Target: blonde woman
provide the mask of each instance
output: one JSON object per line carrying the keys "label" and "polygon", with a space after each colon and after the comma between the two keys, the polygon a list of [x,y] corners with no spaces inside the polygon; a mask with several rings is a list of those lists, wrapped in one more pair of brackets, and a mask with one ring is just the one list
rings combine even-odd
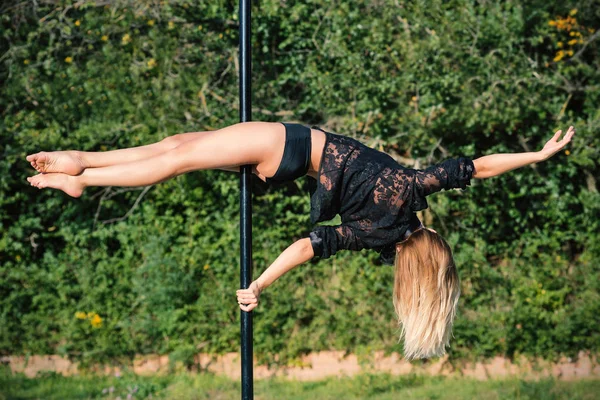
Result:
{"label": "blonde woman", "polygon": [[329,220],[339,213],[342,223],[338,226],[317,226],[308,236],[293,243],[246,289],[236,291],[241,310],[250,311],[257,307],[260,293],[286,272],[316,256],[327,259],[341,249],[358,250],[369,248],[380,252],[383,262],[395,264],[394,303],[405,345],[405,356],[410,359],[443,355],[450,336],[460,290],[458,274],[447,242],[433,230],[423,227],[414,213],[427,207],[426,196],[443,189],[466,188],[472,178],[488,178],[531,164],[546,160],[568,144],[576,131],[571,127],[560,141],[561,130],[538,152],[488,155],[474,160],[467,158],[451,159],[423,170],[404,168],[385,153],[370,148],[351,138],[297,124],[256,122],[248,122],[227,127],[216,131],[179,134],[147,146],[103,152],[57,151],[31,154],[26,158],[40,174],[27,178],[31,185],[40,188],[56,188],[74,197],[81,196],[85,188],[91,186],[142,186],[151,185],[193,170],[218,169],[238,171],[241,165],[252,165],[254,173],[264,181],[285,181],[308,175],[316,179],[317,186],[311,197],[311,223]]}

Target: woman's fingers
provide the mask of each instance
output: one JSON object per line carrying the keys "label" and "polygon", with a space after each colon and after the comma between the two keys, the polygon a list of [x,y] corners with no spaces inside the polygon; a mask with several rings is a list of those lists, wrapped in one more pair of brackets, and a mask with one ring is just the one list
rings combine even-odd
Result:
{"label": "woman's fingers", "polygon": [[256,304],[246,305],[244,305],[240,304],[240,309],[242,309],[244,311],[249,312],[253,310],[256,306]]}
{"label": "woman's fingers", "polygon": [[[570,138],[574,135],[575,131],[574,127],[572,126],[571,125],[563,137],[561,141],[562,142],[570,140]],[[557,138],[557,135],[554,135],[556,136],[552,139]],[[561,132],[563,131],[559,131],[556,133]]]}
{"label": "woman's fingers", "polygon": [[237,299],[238,303],[242,304],[246,304],[257,303],[258,301],[258,297],[251,293],[247,294],[243,293],[245,294],[239,294],[237,295]]}
{"label": "woman's fingers", "polygon": [[237,296],[237,300],[241,310],[249,312],[255,308],[258,304],[258,297],[260,293],[256,291],[256,284],[254,288],[252,285],[247,289],[240,289],[236,291]]}
{"label": "woman's fingers", "polygon": [[573,127],[571,126],[560,142],[558,142],[559,148],[560,149],[564,148],[569,142],[570,144],[571,139],[575,133],[575,131]]}
{"label": "woman's fingers", "polygon": [[551,141],[558,141],[558,140],[562,133],[562,130],[558,130],[552,138]]}
{"label": "woman's fingers", "polygon": [[563,137],[563,141],[566,141],[567,144],[571,139],[575,133],[575,130],[573,126],[571,126],[568,131],[564,138]]}

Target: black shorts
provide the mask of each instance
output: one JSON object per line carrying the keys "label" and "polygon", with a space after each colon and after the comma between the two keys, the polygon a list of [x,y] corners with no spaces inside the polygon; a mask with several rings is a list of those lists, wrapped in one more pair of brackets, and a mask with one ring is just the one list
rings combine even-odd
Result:
{"label": "black shorts", "polygon": [[283,156],[280,164],[274,176],[266,179],[267,183],[290,181],[305,175],[308,171],[311,157],[311,129],[305,125],[290,123],[282,123],[285,127],[286,136]]}

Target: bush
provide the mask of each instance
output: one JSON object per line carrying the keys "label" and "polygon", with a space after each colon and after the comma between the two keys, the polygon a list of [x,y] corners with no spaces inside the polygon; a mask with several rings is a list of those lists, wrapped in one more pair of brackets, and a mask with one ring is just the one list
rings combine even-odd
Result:
{"label": "bush", "polygon": [[[434,195],[423,218],[451,241],[460,270],[463,292],[451,354],[452,358],[523,354],[551,358],[600,348],[599,321],[600,201],[597,188],[599,131],[598,10],[592,2],[506,2],[482,5],[468,0],[399,2],[395,1],[307,2],[264,0],[253,9],[253,98],[254,120],[296,120],[350,135],[420,167],[452,156],[538,150],[555,130],[573,124],[579,131],[569,149],[548,162],[474,184],[468,191]],[[38,192],[23,183],[30,172],[24,155],[42,149],[78,149],[96,151],[147,144],[179,132],[215,129],[237,121],[237,12],[232,1],[115,2],[108,4],[66,1],[10,2],[2,6],[0,168],[0,354],[60,353],[83,362],[110,362],[142,353],[169,353],[188,362],[192,349],[215,354],[238,349],[237,303],[238,185],[234,175],[220,172],[191,173],[146,190],[96,188],[77,201],[51,191]],[[313,262],[292,272],[266,291],[255,314],[255,350],[261,361],[286,363],[305,352],[334,348],[363,353],[375,348],[400,351],[391,298],[392,269],[378,265],[377,254],[366,251]],[[254,275],[263,271],[285,246],[309,232],[307,182],[303,180],[273,187],[254,181]]]}

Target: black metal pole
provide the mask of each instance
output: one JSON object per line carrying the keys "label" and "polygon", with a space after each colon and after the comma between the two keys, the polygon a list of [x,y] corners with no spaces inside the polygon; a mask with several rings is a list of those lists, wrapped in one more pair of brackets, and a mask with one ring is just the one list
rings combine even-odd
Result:
{"label": "black metal pole", "polygon": [[[251,121],[251,17],[250,0],[239,0],[239,72],[240,122],[246,122]],[[248,288],[252,281],[252,219],[251,186],[251,165],[241,166],[240,187],[240,284],[242,289]],[[252,335],[252,312],[241,311],[241,396],[242,400],[253,400],[253,358]]]}

